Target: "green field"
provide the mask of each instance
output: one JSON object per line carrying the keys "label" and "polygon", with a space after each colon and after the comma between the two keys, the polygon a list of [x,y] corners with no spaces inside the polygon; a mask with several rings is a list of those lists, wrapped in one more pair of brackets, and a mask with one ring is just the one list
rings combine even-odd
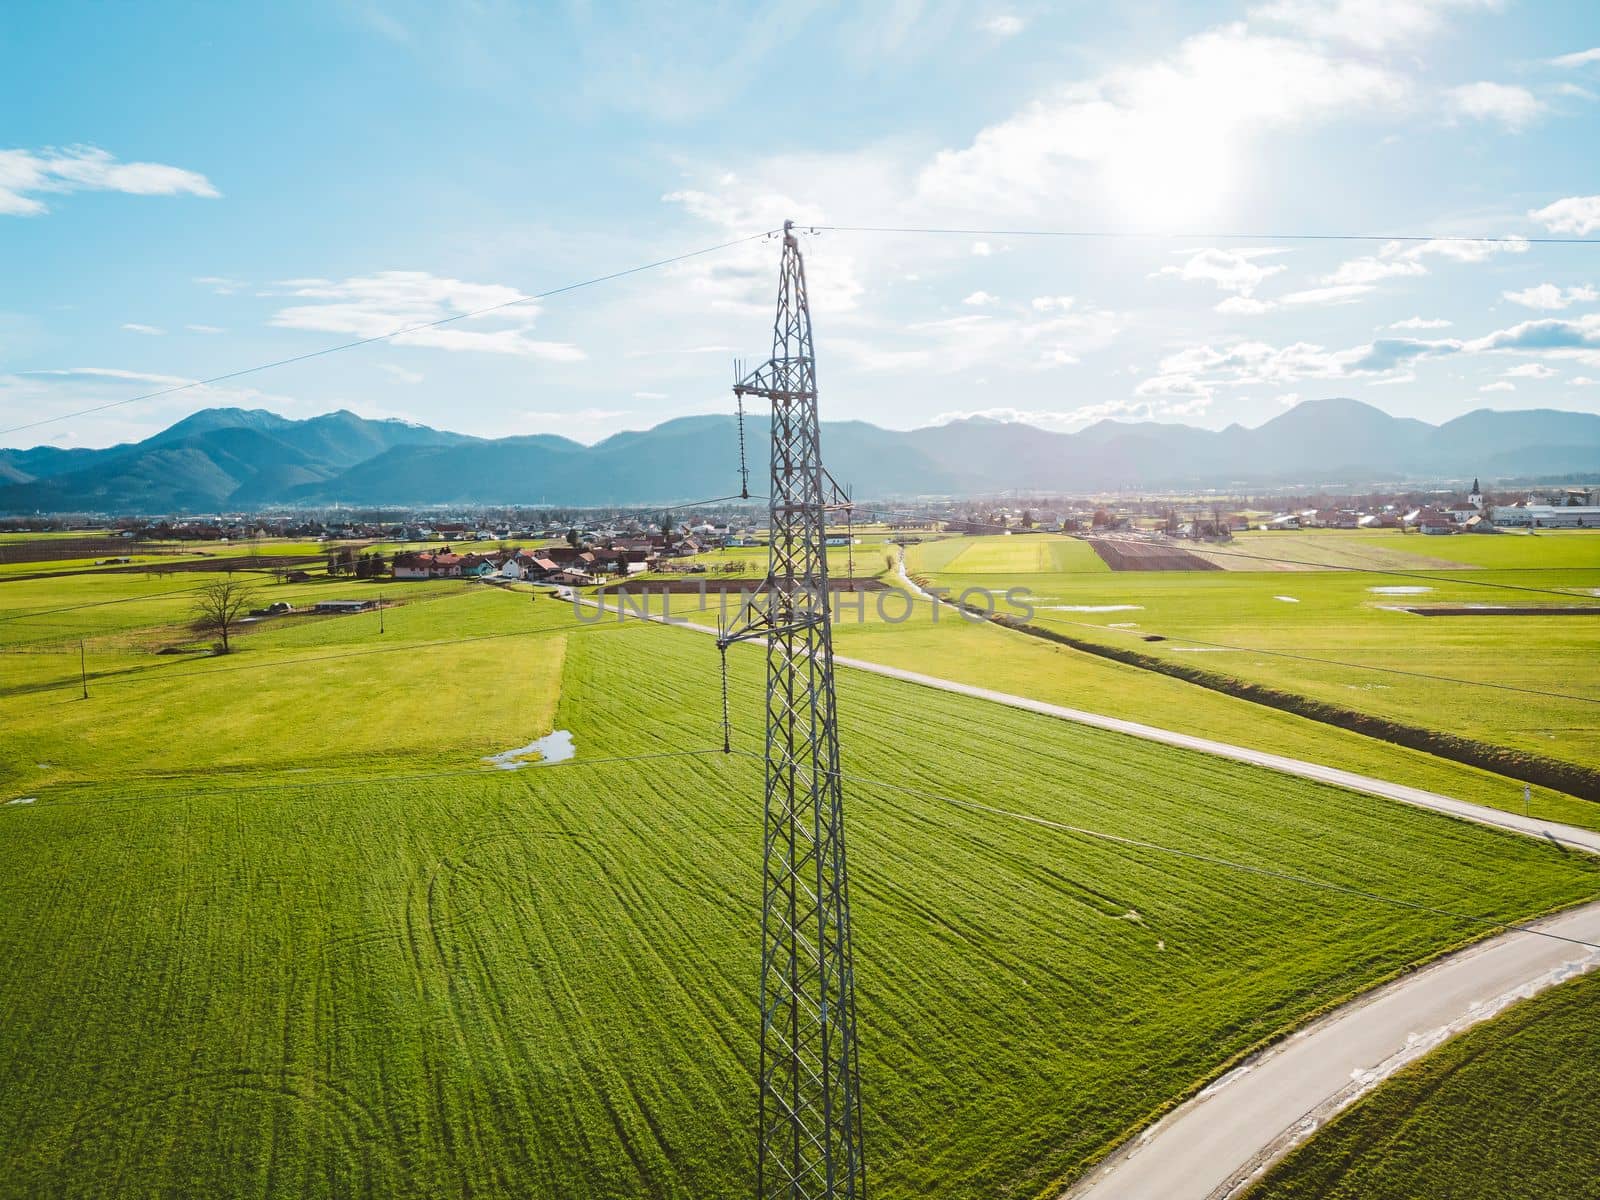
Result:
{"label": "green field", "polygon": [[1404,1200],[1435,1196],[1459,1200],[1592,1200],[1600,1195],[1600,1034],[1600,973],[1591,973],[1520,1004],[1494,1020],[1455,1039],[1387,1082],[1332,1122],[1275,1168],[1248,1196],[1248,1200]]}
{"label": "green field", "polygon": [[[159,657],[152,648],[182,639],[185,599],[126,575],[3,584],[0,629],[0,716],[6,764],[0,803],[0,998],[9,1017],[0,1034],[0,1195],[722,1196],[747,1190],[751,1171],[760,762],[721,754],[715,649],[702,636],[639,623],[580,625],[564,603],[480,585],[384,585],[404,605],[376,614],[263,622],[228,657]],[[840,686],[870,1151],[877,1195],[1041,1196],[1248,1049],[1391,974],[1486,931],[1479,921],[1420,912],[956,807],[945,795],[1487,917],[1509,920],[1600,895],[1600,867],[1540,845],[1308,782],[847,671]],[[736,747],[758,747],[760,653],[730,653]],[[480,760],[557,728],[575,735],[573,762],[498,773]],[[90,700],[79,700],[75,626],[92,634]]]}
{"label": "green field", "polygon": [[[1227,554],[1291,556],[1300,562],[1324,562],[1347,569],[1165,572],[1108,572],[1086,561],[1092,549],[1076,541],[1071,569],[1030,570],[1049,541],[1041,537],[979,538],[908,548],[908,568],[955,592],[1022,585],[1032,590],[1035,623],[1077,636],[1399,721],[1591,767],[1600,760],[1600,622],[1596,616],[1420,616],[1403,610],[1409,605],[1546,605],[1600,603],[1600,538],[1583,533],[1437,538],[1391,533],[1245,534],[1224,549]],[[1446,570],[1414,559],[1413,552],[1472,559],[1471,564]],[[1347,568],[1365,558],[1383,564],[1370,570]]]}
{"label": "green field", "polygon": [[[1158,674],[958,616],[942,607],[937,620],[930,605],[897,592],[842,598],[834,630],[839,654],[1050,702],[1368,774],[1519,813],[1524,809],[1522,784],[1502,775],[1314,721]],[[1528,810],[1538,817],[1600,830],[1600,805],[1544,788],[1534,788]],[[673,597],[672,614],[715,625],[720,606],[713,596],[702,609],[694,597]]]}

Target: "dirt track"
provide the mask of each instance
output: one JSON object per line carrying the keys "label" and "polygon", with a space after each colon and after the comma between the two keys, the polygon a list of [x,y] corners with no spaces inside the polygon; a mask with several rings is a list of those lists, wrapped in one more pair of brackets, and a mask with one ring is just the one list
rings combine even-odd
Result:
{"label": "dirt track", "polygon": [[1086,540],[1105,563],[1114,571],[1214,571],[1222,569],[1220,565],[1180,547],[1167,543],[1120,537],[1087,537]]}

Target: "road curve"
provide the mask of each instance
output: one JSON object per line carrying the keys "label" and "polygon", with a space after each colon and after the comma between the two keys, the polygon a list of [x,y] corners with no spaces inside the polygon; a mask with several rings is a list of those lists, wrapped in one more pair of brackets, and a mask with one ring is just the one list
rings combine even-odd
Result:
{"label": "road curve", "polygon": [[[1303,1028],[1218,1080],[1124,1146],[1063,1195],[1063,1200],[1219,1200],[1237,1193],[1333,1115],[1398,1070],[1470,1026],[1493,1017],[1511,1003],[1600,966],[1600,950],[1511,931],[1378,988]],[[1533,923],[1533,927],[1600,945],[1600,902]]]}

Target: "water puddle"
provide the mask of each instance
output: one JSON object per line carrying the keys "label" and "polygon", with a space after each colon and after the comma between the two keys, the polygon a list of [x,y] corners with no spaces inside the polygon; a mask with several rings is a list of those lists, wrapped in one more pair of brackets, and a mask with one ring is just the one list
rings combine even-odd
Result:
{"label": "water puddle", "polygon": [[484,757],[482,761],[492,763],[500,770],[515,770],[530,766],[551,764],[568,760],[576,756],[573,735],[567,730],[556,730],[550,734],[535,740],[525,746]]}
{"label": "water puddle", "polygon": [[1277,595],[1272,598],[1278,601],[1288,603],[1292,603],[1296,604],[1300,602],[1299,599],[1291,596],[1281,595]]}
{"label": "water puddle", "polygon": [[28,805],[36,802],[36,797],[18,797],[5,802],[7,806],[16,805]]}
{"label": "water puddle", "polygon": [[1058,605],[1044,606],[1047,611],[1055,611],[1089,613],[1099,613],[1133,611],[1142,611],[1144,606],[1127,604],[1114,604],[1112,605]]}
{"label": "water puddle", "polygon": [[1366,589],[1370,593],[1384,595],[1416,595],[1430,593],[1435,589],[1425,586],[1379,586]]}

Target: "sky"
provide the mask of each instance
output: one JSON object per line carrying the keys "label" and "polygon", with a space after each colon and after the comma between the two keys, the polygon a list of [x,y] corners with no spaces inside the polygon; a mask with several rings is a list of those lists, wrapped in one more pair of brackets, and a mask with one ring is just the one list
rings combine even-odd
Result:
{"label": "sky", "polygon": [[[12,8],[0,55],[0,445],[100,446],[147,436],[196,409],[229,404],[303,417],[340,408],[488,436],[552,432],[587,442],[687,414],[731,411],[732,360],[768,354],[780,243],[762,238],[652,271],[232,380],[73,417],[66,414],[513,300],[796,222],[810,282],[822,416],[905,429],[978,414],[1070,431],[1103,419],[1258,425],[1300,400],[1345,395],[1436,424],[1482,407],[1600,411],[1600,14],[1594,0],[1336,0],[791,3],[764,6],[341,0],[263,5],[61,3]],[[996,231],[936,234],[811,230],[813,224]],[[1376,234],[1372,242],[1291,240],[1289,234]],[[1016,230],[1070,230],[1088,237],[1021,237]]]}

